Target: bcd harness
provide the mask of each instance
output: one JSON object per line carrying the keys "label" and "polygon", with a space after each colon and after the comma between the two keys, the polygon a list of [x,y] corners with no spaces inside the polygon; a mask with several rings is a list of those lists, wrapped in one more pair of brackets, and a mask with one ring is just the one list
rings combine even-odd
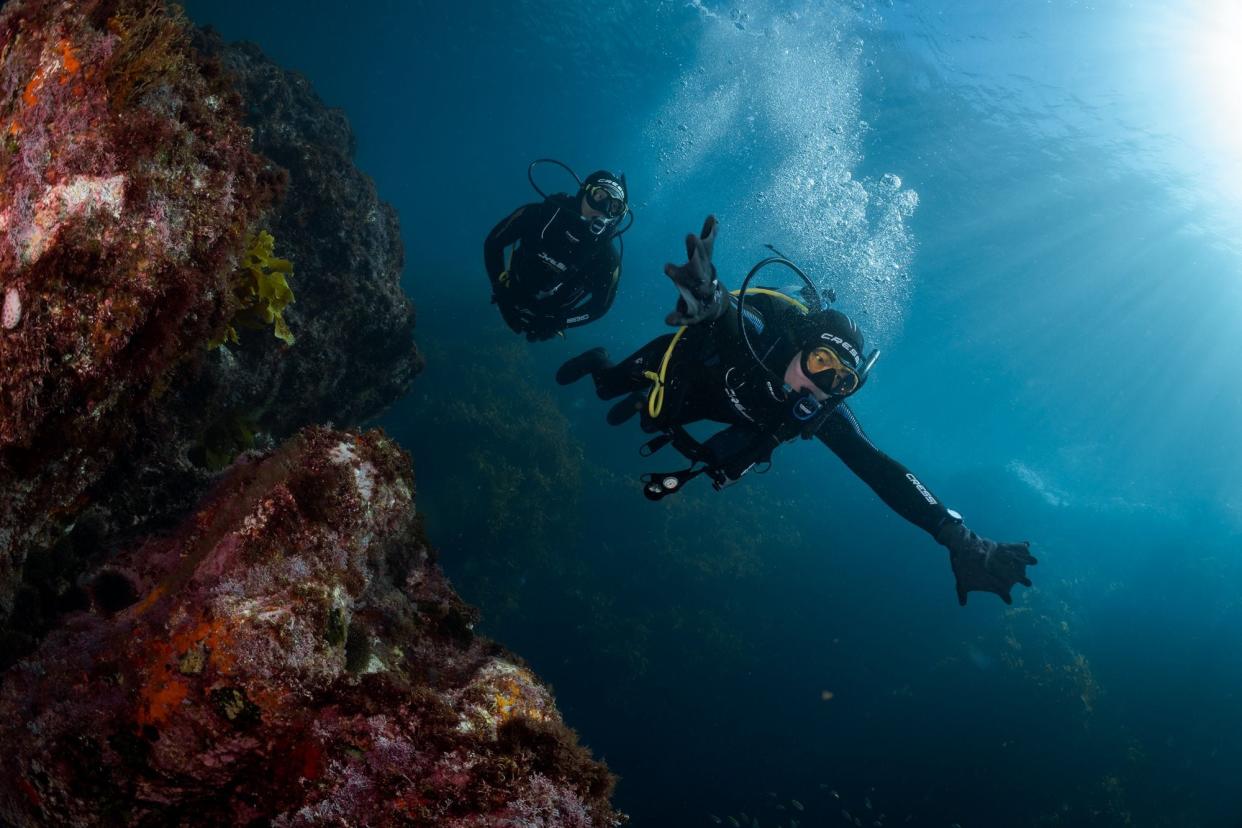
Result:
{"label": "bcd harness", "polygon": [[[557,231],[554,241],[548,242],[544,237],[564,207],[557,207],[557,211],[546,223],[538,239],[543,240],[542,246],[525,244],[523,239],[518,239],[506,250],[504,269],[497,278],[501,290],[495,292],[493,302],[507,304],[523,321],[523,330],[528,331],[536,319],[560,315],[563,322],[579,320],[574,317],[598,292],[612,292],[619,278],[621,252],[617,252],[617,266],[610,269],[606,283],[594,276],[601,252],[593,250],[584,254],[590,258],[583,260],[580,250],[565,242]],[[546,198],[545,203],[556,204],[557,195]],[[615,234],[602,242],[610,245]],[[579,244],[588,245],[586,241],[578,240]],[[564,338],[564,330],[557,333]]]}
{"label": "bcd harness", "polygon": [[[640,455],[647,457],[670,444],[691,462],[688,468],[679,471],[643,474],[644,495],[653,502],[680,490],[689,480],[706,473],[717,491],[737,480],[756,465],[769,463],[772,452],[777,446],[798,436],[809,440],[835,408],[832,404],[800,409],[803,399],[793,400],[790,410],[765,417],[753,426],[734,425],[726,428],[704,441],[697,440],[683,426],[661,421],[667,386],[667,370],[676,347],[687,329],[684,325],[674,335],[661,360],[658,371],[645,371],[643,375],[653,383],[646,400],[646,420],[662,432],[640,447]],[[809,312],[808,306],[778,291],[762,288],[751,288],[745,293],[767,295],[791,304],[804,314]],[[744,292],[739,290],[731,293],[736,298]],[[745,307],[739,307],[739,314],[745,314]]]}

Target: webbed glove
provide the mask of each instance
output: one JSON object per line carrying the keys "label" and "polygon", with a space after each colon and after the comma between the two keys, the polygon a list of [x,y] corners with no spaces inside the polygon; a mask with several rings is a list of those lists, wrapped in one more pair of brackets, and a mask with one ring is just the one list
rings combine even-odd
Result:
{"label": "webbed glove", "polygon": [[721,316],[728,306],[728,293],[716,278],[716,270],[711,260],[718,221],[710,214],[705,220],[700,236],[689,234],[686,238],[687,263],[679,266],[669,263],[665,265],[664,272],[674,283],[680,294],[675,310],[666,316],[666,324],[680,326],[713,321]]}
{"label": "webbed glove", "polygon": [[969,591],[985,591],[999,595],[1006,604],[1012,604],[1011,589],[1016,582],[1030,588],[1032,582],[1025,576],[1025,566],[1037,565],[1037,560],[1029,552],[1029,542],[1000,543],[977,535],[960,522],[952,522],[943,526],[935,535],[937,542],[949,549],[951,565],[955,576],[959,605],[966,606]]}

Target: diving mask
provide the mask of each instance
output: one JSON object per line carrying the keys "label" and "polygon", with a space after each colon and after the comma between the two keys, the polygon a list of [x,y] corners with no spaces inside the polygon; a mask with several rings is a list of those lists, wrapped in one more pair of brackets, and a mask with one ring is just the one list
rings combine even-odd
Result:
{"label": "diving mask", "polygon": [[586,202],[591,208],[604,214],[608,219],[615,221],[624,215],[627,208],[621,188],[612,182],[607,180],[587,186],[585,193]]}
{"label": "diving mask", "polygon": [[840,397],[848,396],[856,391],[861,384],[861,379],[857,371],[843,362],[835,350],[825,345],[821,345],[802,352],[801,367],[806,376],[821,390],[828,394]]}

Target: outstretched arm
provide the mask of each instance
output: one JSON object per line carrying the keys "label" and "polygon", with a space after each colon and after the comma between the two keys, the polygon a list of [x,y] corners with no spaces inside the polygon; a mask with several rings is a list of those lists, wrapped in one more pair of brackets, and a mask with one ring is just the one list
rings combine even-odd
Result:
{"label": "outstretched arm", "polygon": [[904,466],[878,449],[865,434],[849,407],[842,402],[815,435],[827,446],[896,513],[933,536],[946,521],[960,520],[960,516],[946,507]]}
{"label": "outstretched arm", "polygon": [[1012,602],[1010,591],[1015,583],[1031,586],[1024,567],[1038,563],[1029,553],[1029,543],[1000,543],[979,536],[966,527],[958,513],[944,506],[927,487],[904,466],[878,449],[866,436],[848,406],[841,403],[815,435],[836,454],[897,513],[933,536],[937,542],[949,549],[960,604],[965,605],[968,591],[986,591],[999,595],[1007,604]]}

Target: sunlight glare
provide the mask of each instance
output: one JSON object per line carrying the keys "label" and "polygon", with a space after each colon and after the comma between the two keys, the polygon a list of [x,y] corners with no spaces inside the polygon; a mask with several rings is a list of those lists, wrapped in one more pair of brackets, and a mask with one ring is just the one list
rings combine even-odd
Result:
{"label": "sunlight glare", "polygon": [[1230,184],[1242,186],[1242,3],[1237,0],[1213,0],[1202,5],[1188,25],[1183,45],[1188,77],[1187,91],[1196,99],[1205,134],[1201,136],[1226,157],[1218,159]]}

